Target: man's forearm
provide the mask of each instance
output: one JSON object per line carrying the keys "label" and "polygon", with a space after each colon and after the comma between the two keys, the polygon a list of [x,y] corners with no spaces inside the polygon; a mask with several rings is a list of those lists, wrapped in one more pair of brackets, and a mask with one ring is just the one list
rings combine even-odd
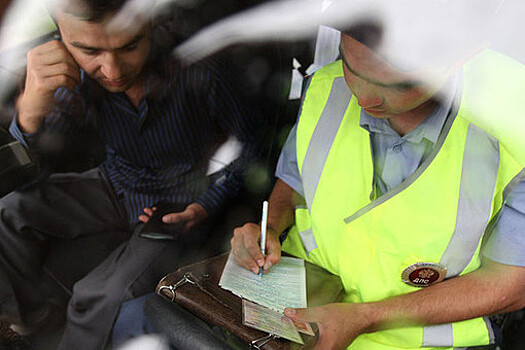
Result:
{"label": "man's forearm", "polygon": [[19,129],[24,133],[29,134],[33,134],[37,132],[40,128],[46,115],[29,115],[24,109],[21,102],[21,96],[19,96],[16,101],[17,119]]}
{"label": "man's forearm", "polygon": [[301,197],[293,189],[280,179],[278,179],[273,189],[269,199],[268,227],[274,231],[275,233],[279,235],[286,229],[294,223],[294,213],[296,205],[301,201]]}
{"label": "man's forearm", "polygon": [[362,304],[371,315],[368,326],[366,331],[372,331],[409,325],[428,325],[454,322],[488,315],[513,311],[525,307],[525,268],[487,262],[481,269],[466,275],[450,279],[419,291],[374,303]]}
{"label": "man's forearm", "polygon": [[19,119],[18,120],[18,124],[21,131],[27,134],[33,134],[37,132],[40,128],[44,120],[40,119],[33,119],[21,118]]}

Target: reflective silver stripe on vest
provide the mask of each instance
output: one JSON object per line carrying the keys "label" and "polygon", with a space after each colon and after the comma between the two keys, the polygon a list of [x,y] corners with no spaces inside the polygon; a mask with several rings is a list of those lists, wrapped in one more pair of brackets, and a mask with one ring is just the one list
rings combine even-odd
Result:
{"label": "reflective silver stripe on vest", "polygon": [[491,206],[495,188],[499,164],[499,145],[497,140],[490,136],[477,126],[470,124],[468,130],[463,162],[455,230],[440,262],[447,267],[447,278],[457,276],[470,262],[484,233],[491,216]]}
{"label": "reflective silver stripe on vest", "polygon": [[[339,77],[334,79],[328,100],[312,135],[303,163],[301,174],[305,198],[309,211],[310,211],[326,160],[351,99],[351,93],[343,77]],[[301,238],[307,254],[317,247],[314,235],[312,229],[300,232]]]}
{"label": "reflective silver stripe on vest", "polygon": [[492,326],[492,322],[490,321],[489,317],[483,317],[484,320],[488,331],[489,337],[489,344],[494,344],[495,342],[495,337],[494,330]]}
{"label": "reflective silver stripe on vest", "polygon": [[317,248],[317,246],[314,234],[312,228],[309,229],[301,232],[299,234],[307,255],[308,256],[313,249]]}
{"label": "reflective silver stripe on vest", "polygon": [[[507,200],[509,195],[514,189],[525,177],[525,169],[522,169],[521,172],[516,175],[507,185],[503,191],[502,196],[502,201],[504,205]],[[486,231],[483,237],[484,243],[483,241],[482,246],[489,238],[492,233],[495,226],[499,220],[503,208],[503,204],[499,211],[492,217],[491,221],[487,227]]]}
{"label": "reflective silver stripe on vest", "polygon": [[[423,327],[423,334],[422,347],[448,347],[453,346],[453,328],[452,324],[444,324],[440,325],[436,325]],[[488,330],[489,336],[489,344],[495,344],[495,337],[493,329],[490,321],[488,317],[483,317]],[[458,350],[461,349],[466,349],[464,348],[453,348]]]}
{"label": "reflective silver stripe on vest", "polygon": [[[491,206],[494,193],[499,165],[499,144],[495,139],[476,126],[470,124],[468,130],[464,153],[455,230],[441,259],[440,263],[447,267],[447,278],[459,275],[470,262],[485,231],[491,216]],[[423,346],[453,346],[454,342],[452,324],[423,327]],[[490,322],[486,320],[487,328],[491,342],[495,340]]]}
{"label": "reflective silver stripe on vest", "polygon": [[349,104],[351,97],[351,93],[343,77],[339,77],[334,79],[328,100],[312,135],[303,163],[301,176],[307,205],[310,211],[315,194],[327,157]]}
{"label": "reflective silver stripe on vest", "polygon": [[452,324],[444,324],[442,325],[436,325],[423,327],[423,333],[422,346],[427,347],[431,346],[436,347],[440,347],[452,346],[453,342],[453,333]]}

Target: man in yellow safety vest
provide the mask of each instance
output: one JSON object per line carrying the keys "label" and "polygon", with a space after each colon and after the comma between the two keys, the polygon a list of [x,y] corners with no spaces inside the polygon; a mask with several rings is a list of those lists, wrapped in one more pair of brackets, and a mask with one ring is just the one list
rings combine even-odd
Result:
{"label": "man in yellow safety vest", "polygon": [[[340,276],[345,288],[344,302],[306,309],[286,309],[285,314],[293,319],[318,323],[320,334],[316,349],[375,349],[457,348],[497,344],[499,335],[497,326],[488,316],[520,309],[525,306],[525,239],[520,234],[525,228],[525,175],[523,159],[513,151],[512,142],[491,130],[491,134],[471,122],[479,118],[485,120],[489,113],[493,120],[511,111],[481,91],[507,88],[500,82],[483,82],[485,90],[476,85],[484,75],[502,79],[503,73],[515,82],[525,82],[524,69],[517,62],[492,51],[483,51],[472,58],[462,68],[444,76],[441,86],[425,84],[420,71],[406,72],[395,67],[354,34],[348,32],[341,35],[341,60],[324,67],[312,76],[304,94],[299,117],[282,151],[276,174],[278,179],[269,200],[268,233],[265,258],[258,247],[259,225],[249,223],[235,230],[231,243],[237,262],[255,273],[263,266],[265,272],[280,261],[281,250],[300,256]],[[480,95],[491,109],[477,110]],[[282,247],[278,237],[293,225]]]}

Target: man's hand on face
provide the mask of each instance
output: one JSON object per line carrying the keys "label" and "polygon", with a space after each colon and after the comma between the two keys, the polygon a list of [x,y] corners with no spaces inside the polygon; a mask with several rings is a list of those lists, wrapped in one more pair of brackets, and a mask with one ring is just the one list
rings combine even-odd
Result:
{"label": "man's hand on face", "polygon": [[25,133],[33,133],[37,131],[45,117],[53,107],[54,94],[59,87],[66,87],[72,90],[78,85],[80,85],[80,73],[78,65],[70,54],[61,42],[57,40],[52,40],[41,45],[29,51],[27,55],[27,73],[24,92],[22,93],[17,102],[19,117],[19,123]]}
{"label": "man's hand on face", "polygon": [[334,350],[339,349],[346,349],[354,340],[354,339],[365,331],[369,325],[368,323],[369,315],[366,315],[365,304],[336,303],[338,304],[328,304],[323,306],[300,309],[295,309],[285,308],[285,315],[293,320],[310,323],[315,322],[319,328],[319,338],[313,350],[330,349]]}
{"label": "man's hand on face", "polygon": [[272,229],[268,226],[266,242],[266,259],[263,255],[260,249],[259,239],[260,233],[260,226],[253,223],[247,223],[241,227],[235,228],[231,243],[232,251],[238,264],[255,273],[259,273],[260,267],[263,267],[263,273],[267,273],[268,269],[272,266],[280,262],[281,254],[281,246],[279,240],[279,235]]}
{"label": "man's hand on face", "polygon": [[[206,211],[200,204],[196,203],[190,203],[183,211],[167,214],[162,217],[162,222],[166,224],[180,224],[183,228],[183,233],[187,233],[191,231],[191,229],[206,219],[208,215]],[[141,222],[147,223],[152,215],[156,209],[155,207],[151,208],[145,208],[143,214],[138,217]]]}

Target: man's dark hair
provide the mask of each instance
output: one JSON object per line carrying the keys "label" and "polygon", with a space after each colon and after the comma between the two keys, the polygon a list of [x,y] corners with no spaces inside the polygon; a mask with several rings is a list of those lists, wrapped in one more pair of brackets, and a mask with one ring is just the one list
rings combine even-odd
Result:
{"label": "man's dark hair", "polygon": [[59,5],[63,11],[81,19],[90,22],[99,23],[103,21],[107,16],[115,13],[125,4],[127,0],[58,0]]}
{"label": "man's dark hair", "polygon": [[348,35],[354,39],[360,42],[366,46],[372,49],[377,48],[382,40],[383,34],[383,28],[382,24],[378,21],[374,20],[365,20],[350,26],[341,29],[343,33]]}

